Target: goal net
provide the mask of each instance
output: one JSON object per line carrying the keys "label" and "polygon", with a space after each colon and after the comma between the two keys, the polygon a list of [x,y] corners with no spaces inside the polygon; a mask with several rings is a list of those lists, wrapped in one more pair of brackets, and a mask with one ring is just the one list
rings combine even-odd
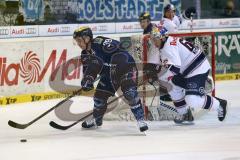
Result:
{"label": "goal net", "polygon": [[[144,83],[143,70],[143,65],[148,62],[158,58],[156,57],[152,57],[151,53],[157,52],[155,48],[151,42],[148,35],[135,35],[130,37],[123,37],[119,40],[123,43],[122,44],[129,52],[134,58],[137,64],[138,69],[139,73],[138,80],[139,84]],[[189,41],[202,50],[206,54],[209,61],[212,67],[211,75],[215,81],[215,57],[214,32],[198,32],[196,33],[189,33],[171,34],[171,36],[176,36],[185,39]],[[146,119],[150,120],[153,118],[148,114],[148,110],[156,108],[160,104],[160,100],[159,96],[161,95],[161,90],[159,93],[159,85],[153,86],[147,83],[145,83],[138,87],[139,94],[141,98],[144,107],[145,117]],[[130,121],[134,120],[134,117],[131,112],[129,107],[123,99],[118,105],[111,113],[107,114],[105,119],[117,120]],[[159,120],[173,120],[173,115],[166,109],[162,108],[159,115]],[[172,105],[174,105],[170,102],[163,102]],[[215,90],[211,93],[214,94]]]}

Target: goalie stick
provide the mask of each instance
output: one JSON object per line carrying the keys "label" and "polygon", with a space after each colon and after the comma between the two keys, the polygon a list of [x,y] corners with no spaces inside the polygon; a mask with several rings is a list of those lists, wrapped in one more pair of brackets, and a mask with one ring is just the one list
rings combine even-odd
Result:
{"label": "goalie stick", "polygon": [[43,117],[55,109],[60,106],[67,101],[73,97],[79,94],[81,94],[82,90],[82,88],[78,90],[63,100],[58,103],[54,106],[37,117],[31,121],[25,124],[20,124],[16,122],[10,120],[8,121],[8,125],[14,128],[20,129],[24,129],[28,127]]}

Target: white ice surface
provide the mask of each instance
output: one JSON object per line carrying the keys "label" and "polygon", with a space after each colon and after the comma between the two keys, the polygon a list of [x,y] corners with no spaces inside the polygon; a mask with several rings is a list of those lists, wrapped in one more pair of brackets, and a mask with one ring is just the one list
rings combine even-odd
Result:
{"label": "white ice surface", "polygon": [[[9,119],[21,123],[26,123],[55,104],[60,100],[43,101],[39,102],[13,105],[4,108],[0,108],[0,160],[101,160],[180,160],[240,160],[240,98],[239,94],[240,86],[240,81],[222,81],[217,83],[217,96],[227,99],[231,102],[227,119],[223,122],[218,122],[215,111],[210,113],[195,121],[195,125],[189,126],[177,126],[172,122],[167,121],[159,122],[149,122],[150,128],[146,136],[139,132],[135,122],[126,122],[106,121],[102,127],[96,130],[82,130],[80,124],[66,131],[61,131],[51,128],[48,124],[49,121],[53,120],[61,124],[69,124],[69,122],[64,122],[58,119],[53,112],[28,128],[24,130],[20,130],[9,127],[7,123]],[[77,111],[81,108],[85,109],[92,106],[92,101],[88,98],[79,98],[74,98],[74,102],[72,112]],[[19,139],[27,139],[27,143],[21,143]]]}

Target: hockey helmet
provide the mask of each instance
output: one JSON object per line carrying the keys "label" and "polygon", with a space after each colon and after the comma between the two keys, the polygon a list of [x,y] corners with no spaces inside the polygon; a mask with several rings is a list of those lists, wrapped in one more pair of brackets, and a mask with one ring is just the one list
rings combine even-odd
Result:
{"label": "hockey helmet", "polygon": [[175,11],[175,9],[174,5],[171,4],[167,4],[164,8],[164,14],[168,11],[172,10]]}
{"label": "hockey helmet", "polygon": [[168,35],[168,30],[164,27],[160,29],[157,27],[153,27],[153,28],[150,34],[151,38],[157,38],[161,39],[167,37]]}
{"label": "hockey helmet", "polygon": [[139,17],[139,21],[146,19],[151,20],[150,14],[148,12],[145,12],[141,13]]}
{"label": "hockey helmet", "polygon": [[78,37],[89,36],[91,40],[92,38],[93,40],[93,35],[92,30],[88,27],[81,27],[77,29],[74,31],[73,37],[74,39]]}

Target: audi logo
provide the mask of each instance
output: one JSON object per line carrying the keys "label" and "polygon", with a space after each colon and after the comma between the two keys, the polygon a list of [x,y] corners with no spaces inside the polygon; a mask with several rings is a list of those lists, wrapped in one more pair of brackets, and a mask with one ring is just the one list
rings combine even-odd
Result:
{"label": "audi logo", "polygon": [[66,32],[70,32],[70,27],[61,27],[61,29],[60,29],[62,33]]}
{"label": "audi logo", "polygon": [[26,30],[26,34],[36,34],[36,28],[27,28]]}
{"label": "audi logo", "polygon": [[9,35],[9,29],[0,29],[0,35]]}
{"label": "audi logo", "polygon": [[99,31],[106,31],[107,30],[107,26],[105,25],[100,25],[99,27]]}

